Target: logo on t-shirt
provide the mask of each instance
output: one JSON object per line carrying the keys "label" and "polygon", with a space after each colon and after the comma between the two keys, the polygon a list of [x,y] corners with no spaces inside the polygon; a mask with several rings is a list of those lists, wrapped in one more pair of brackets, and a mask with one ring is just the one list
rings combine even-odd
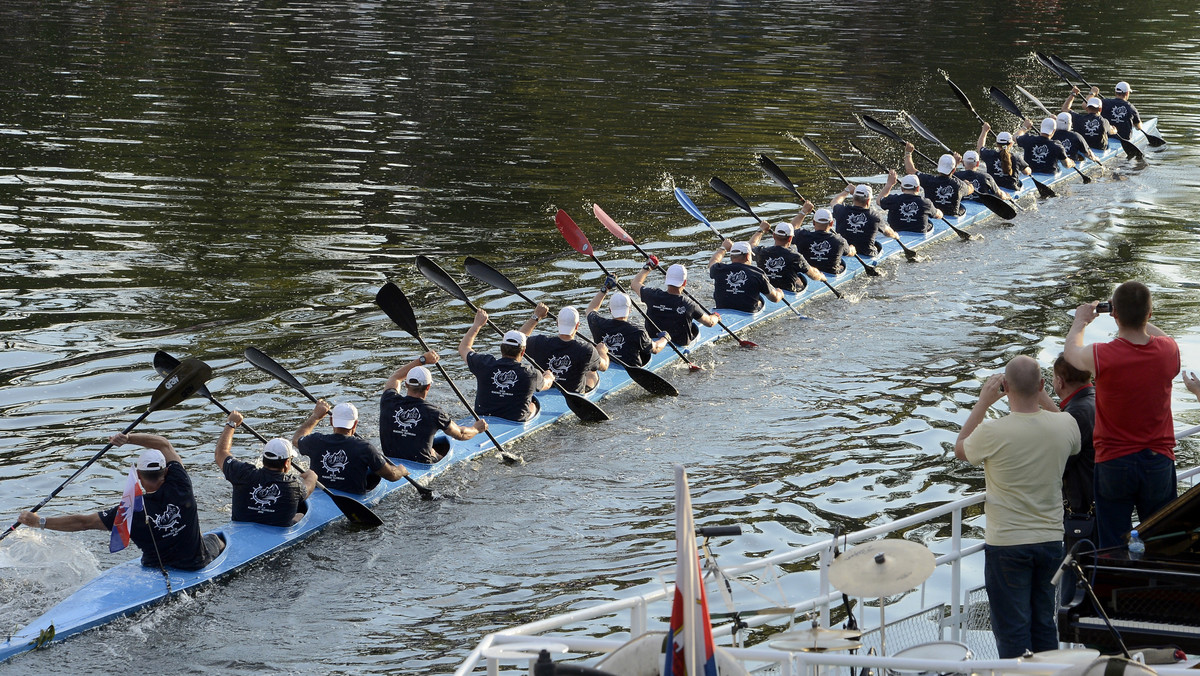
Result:
{"label": "logo on t-shirt", "polygon": [[1069,138],[1064,138],[1060,140],[1061,145],[1063,146],[1065,151],[1069,154],[1072,152],[1072,144]]}
{"label": "logo on t-shirt", "polygon": [[342,448],[335,452],[327,451],[323,454],[321,461],[324,476],[328,478],[339,478],[340,473],[348,464],[347,454]]}
{"label": "logo on t-shirt", "polygon": [[1128,115],[1129,111],[1127,107],[1122,105],[1118,105],[1113,107],[1110,111],[1113,122],[1119,124],[1124,122],[1126,116]]}
{"label": "logo on t-shirt", "polygon": [[572,361],[569,355],[559,355],[550,357],[547,363],[547,368],[553,372],[556,378],[562,378],[571,367]]}
{"label": "logo on t-shirt", "polygon": [[683,306],[674,307],[663,305],[656,305],[651,307],[659,312],[668,313],[673,311],[680,315],[685,314],[686,310]]}
{"label": "logo on t-shirt", "polygon": [[416,408],[408,409],[398,408],[394,413],[394,423],[396,427],[396,433],[405,436],[415,436],[411,429],[421,422],[420,410]]}
{"label": "logo on t-shirt", "polygon": [[604,336],[603,341],[609,348],[610,350],[619,351],[625,346],[625,338],[624,334],[618,333],[612,333]]}
{"label": "logo on t-shirt", "polygon": [[780,275],[785,267],[786,263],[786,258],[782,257],[765,258],[763,262],[764,268],[767,273],[773,277],[776,277]]}
{"label": "logo on t-shirt", "polygon": [[937,188],[935,192],[935,201],[942,203],[949,203],[956,192],[953,185],[942,185]]}
{"label": "logo on t-shirt", "polygon": [[743,287],[747,281],[747,275],[744,269],[730,273],[725,279],[727,293],[738,294],[743,293]]}
{"label": "logo on t-shirt", "polygon": [[172,504],[167,504],[161,513],[151,518],[152,525],[159,533],[163,537],[173,537],[183,530],[185,526],[182,521],[180,508],[176,505]]}
{"label": "logo on t-shirt", "polygon": [[518,375],[514,370],[508,369],[502,369],[493,372],[492,377],[493,384],[497,389],[493,390],[493,394],[500,396],[511,396],[509,390],[518,382]]}
{"label": "logo on t-shirt", "polygon": [[993,174],[998,175],[1003,175],[1003,167],[1001,159],[997,159],[993,166]]}
{"label": "logo on t-shirt", "polygon": [[266,486],[260,485],[256,486],[250,491],[249,496],[252,502],[248,508],[259,513],[273,513],[275,510],[275,502],[282,496],[280,485],[273,483]]}
{"label": "logo on t-shirt", "polygon": [[861,234],[864,230],[867,223],[867,215],[864,213],[854,213],[847,216],[846,222],[848,231],[857,234]]}
{"label": "logo on t-shirt", "polygon": [[1050,151],[1050,147],[1044,144],[1040,144],[1031,148],[1031,154],[1034,161],[1039,163],[1043,163],[1047,160]]}
{"label": "logo on t-shirt", "polygon": [[920,206],[915,202],[907,202],[899,206],[900,217],[902,221],[909,222],[914,222]]}
{"label": "logo on t-shirt", "polygon": [[1090,118],[1084,122],[1084,131],[1087,136],[1095,136],[1100,133],[1101,125],[1101,120],[1098,118]]}
{"label": "logo on t-shirt", "polygon": [[818,261],[822,261],[827,259],[832,248],[830,242],[826,240],[821,241],[810,244],[810,250],[812,254],[811,258]]}

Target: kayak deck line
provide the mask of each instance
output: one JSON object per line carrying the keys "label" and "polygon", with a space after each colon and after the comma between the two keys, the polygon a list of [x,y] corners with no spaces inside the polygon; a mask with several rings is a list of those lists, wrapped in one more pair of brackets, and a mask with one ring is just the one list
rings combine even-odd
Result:
{"label": "kayak deck line", "polygon": [[[328,496],[317,491],[308,499],[309,511],[298,524],[285,528],[235,521],[209,532],[220,534],[228,545],[219,557],[201,571],[168,570],[172,592],[168,594],[161,569],[140,566],[140,558],[120,563],[108,569],[0,643],[0,663],[32,649],[40,636],[51,624],[55,627],[54,643],[164,601],[171,597],[218,581],[253,562],[308,539],[345,517]],[[551,389],[538,395],[541,407],[537,417],[522,423],[484,415],[492,433],[500,443],[513,442],[555,423],[571,413],[562,395]],[[484,434],[466,442],[452,441],[450,450],[441,461],[433,465],[396,459],[418,481],[438,476],[458,464],[492,450],[492,444]],[[760,312],[748,313],[725,309],[719,311],[725,324],[735,332],[792,311],[786,303],[767,301]],[[601,400],[634,384],[623,367],[613,363],[587,398]],[[938,220],[928,233],[899,233],[909,248],[918,248],[955,234],[946,224]],[[337,492],[374,507],[391,493],[410,487],[406,481],[392,482],[382,480],[377,487],[362,495]],[[996,217],[979,202],[968,199],[963,202],[966,214],[950,220],[959,228],[974,226]],[[822,284],[811,283],[800,293],[785,292],[794,307],[833,291]],[[690,351],[728,336],[720,326],[701,327],[698,337],[686,347]],[[896,242],[887,237],[880,242],[881,250],[875,257],[862,257],[874,263],[905,254]],[[846,284],[865,272],[862,266],[851,260],[842,274],[829,276],[831,286]],[[663,350],[642,367],[656,371],[682,360],[672,351]],[[1066,170],[1054,175],[1036,174],[1046,185],[1078,179],[1076,172]],[[1109,148],[1096,154],[1102,164],[1113,161],[1122,152],[1120,142],[1110,139]],[[1031,177],[1023,176],[1021,189],[1010,193],[1016,200],[1037,192]],[[1157,117],[1144,122],[1146,130],[1157,133]],[[1087,159],[1078,165],[1082,172],[1099,165]],[[1140,147],[1148,145],[1144,134],[1135,144]],[[458,424],[470,424],[474,419],[461,419]]]}

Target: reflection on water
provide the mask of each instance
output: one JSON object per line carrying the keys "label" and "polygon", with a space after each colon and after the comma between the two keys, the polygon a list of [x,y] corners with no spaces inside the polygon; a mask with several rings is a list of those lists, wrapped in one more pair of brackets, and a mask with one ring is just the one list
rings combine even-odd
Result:
{"label": "reflection on water", "polygon": [[[416,275],[411,258],[421,252],[441,262],[502,325],[524,320],[526,306],[460,275],[465,255],[487,259],[549,304],[585,304],[600,283],[599,271],[568,249],[550,223],[557,207],[573,213],[609,267],[628,279],[640,266],[632,247],[614,242],[589,216],[596,201],[650,252],[693,266],[692,285],[703,298],[710,288],[701,269],[717,242],[677,207],[668,187],[681,185],[722,230],[745,235],[754,225],[704,185],[719,174],[771,218],[789,218],[796,207],[751,162],[765,151],[815,200],[840,186],[784,132],[812,135],[850,174],[875,174],[845,144],[851,138],[895,165],[899,149],[859,129],[852,114],[865,111],[889,122],[906,109],[962,150],[979,132],[935,71],[944,67],[995,127],[1014,122],[985,96],[986,86],[1022,84],[1056,109],[1067,89],[1027,57],[1033,47],[1059,53],[1104,87],[1129,79],[1143,115],[1161,115],[1170,146],[1087,186],[1077,184],[1009,224],[988,226],[981,242],[937,244],[921,263],[888,262],[885,278],[851,284],[845,301],[823,300],[804,309],[814,323],[785,318],[754,329],[754,352],[721,343],[693,355],[705,371],[668,370],[682,396],[667,401],[629,390],[604,405],[616,419],[599,427],[566,422],[521,445],[528,464],[511,468],[485,457],[438,478],[439,502],[400,497],[379,508],[388,526],[368,533],[339,528],[215,588],[19,662],[23,672],[103,673],[165,651],[197,671],[446,673],[485,630],[658,585],[650,571],[671,562],[671,462],[688,465],[699,522],[746,524],[747,534],[717,548],[730,564],[845,529],[877,524],[983,487],[981,473],[953,461],[950,447],[984,377],[1021,352],[1049,363],[1060,349],[1073,307],[1134,276],[1156,289],[1156,322],[1181,340],[1185,365],[1200,365],[1200,327],[1195,320],[1197,187],[1195,16],[1158,7],[959,1],[910,6],[881,2],[544,5],[533,3],[79,3],[14,1],[0,5],[0,244],[0,430],[0,513],[7,518],[48,494],[143,406],[155,383],[149,360],[155,349],[206,358],[219,372],[210,387],[268,434],[290,434],[307,414],[308,404],[235,357],[249,344],[275,355],[318,396],[359,402],[367,434],[374,434],[374,398],[387,374],[419,349],[370,302],[380,283],[391,278],[410,293],[427,339],[449,358],[472,314]],[[100,568],[128,557],[104,553],[100,535],[25,533],[0,545],[1,630],[30,617]],[[227,520],[228,487],[210,463],[222,416],[197,400],[153,415],[143,428],[172,438],[193,474],[206,527]],[[114,501],[132,451],[119,448],[101,460],[46,508],[50,514],[97,509]],[[50,564],[35,595],[27,587],[44,557],[87,564],[69,577]],[[1195,424],[1197,404],[1178,389],[1176,417]]]}

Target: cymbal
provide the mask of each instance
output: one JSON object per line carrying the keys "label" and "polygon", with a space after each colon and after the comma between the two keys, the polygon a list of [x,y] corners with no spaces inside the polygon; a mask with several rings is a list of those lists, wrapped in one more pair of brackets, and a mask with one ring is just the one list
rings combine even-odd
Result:
{"label": "cymbal", "polygon": [[836,639],[822,639],[815,645],[809,641],[787,640],[776,639],[768,642],[769,646],[781,650],[797,652],[821,652],[847,650],[857,650],[862,648],[862,644],[856,640]]}
{"label": "cymbal", "polygon": [[813,644],[834,639],[857,639],[861,637],[862,630],[836,629],[814,626],[807,628],[793,630],[775,635],[772,640],[782,640],[800,642],[806,642]]}
{"label": "cymbal", "polygon": [[889,596],[916,588],[931,576],[935,567],[935,557],[926,546],[904,539],[884,539],[861,544],[845,552],[832,562],[829,571],[829,581],[837,589],[846,594],[858,597],[873,598]]}

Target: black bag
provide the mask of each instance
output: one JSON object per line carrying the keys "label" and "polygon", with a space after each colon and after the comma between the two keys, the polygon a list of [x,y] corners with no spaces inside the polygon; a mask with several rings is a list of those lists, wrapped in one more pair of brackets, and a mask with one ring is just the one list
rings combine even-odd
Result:
{"label": "black bag", "polygon": [[1095,521],[1095,516],[1094,512],[1090,511],[1086,513],[1073,513],[1068,511],[1065,515],[1064,524],[1066,538],[1074,540],[1078,540],[1086,538],[1091,538],[1094,531]]}

